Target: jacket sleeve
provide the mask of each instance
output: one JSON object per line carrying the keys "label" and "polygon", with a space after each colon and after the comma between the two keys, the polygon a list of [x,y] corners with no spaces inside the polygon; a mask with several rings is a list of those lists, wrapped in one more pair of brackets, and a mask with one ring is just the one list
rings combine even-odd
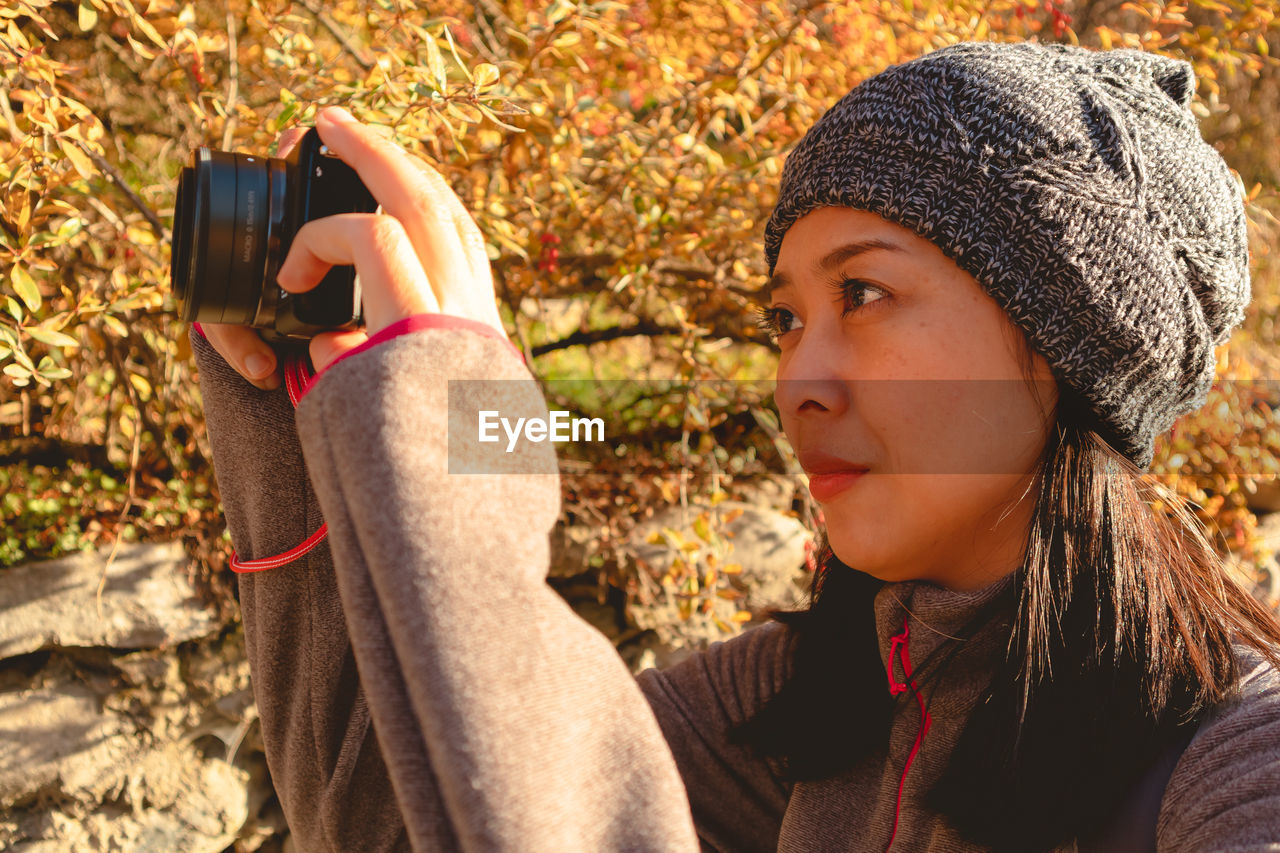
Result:
{"label": "jacket sleeve", "polygon": [[782,623],[767,623],[662,670],[648,669],[636,676],[675,757],[688,792],[692,814],[703,850],[731,853],[772,853],[777,850],[782,823],[791,791],[767,761],[729,740],[729,730],[750,718],[781,688],[789,668],[791,632]]}
{"label": "jacket sleeve", "polygon": [[[268,767],[298,848],[305,851],[409,850],[408,840],[370,720],[339,598],[331,553],[327,541],[303,557],[275,569],[238,575],[242,622]],[[243,560],[276,556],[301,543],[324,523],[309,481],[295,427],[293,406],[284,388],[271,392],[259,391],[233,370],[195,328],[190,333],[217,483],[233,547]]]}
{"label": "jacket sleeve", "polygon": [[1197,733],[1180,758],[1166,788],[1157,825],[1157,848],[1160,853],[1189,853],[1212,850],[1216,853],[1258,853],[1280,850],[1280,673],[1255,649],[1236,646],[1242,673],[1239,695],[1213,711],[1210,719]]}
{"label": "jacket sleeve", "polygon": [[302,451],[329,533],[338,589],[362,688],[413,850],[466,849],[683,851],[697,849],[687,796],[673,757],[650,708],[612,645],[572,611],[546,583],[550,530],[559,512],[559,482],[551,444],[526,442],[509,455],[502,444],[476,444],[476,411],[547,413],[536,383],[505,342],[458,329],[424,328],[388,339],[332,365],[312,383],[295,411]]}

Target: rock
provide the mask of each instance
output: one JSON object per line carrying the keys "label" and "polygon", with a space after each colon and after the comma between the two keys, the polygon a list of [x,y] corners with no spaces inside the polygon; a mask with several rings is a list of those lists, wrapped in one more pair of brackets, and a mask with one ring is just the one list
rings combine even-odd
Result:
{"label": "rock", "polygon": [[[684,648],[701,649],[715,641],[730,639],[746,627],[741,619],[758,623],[767,607],[796,607],[809,581],[804,565],[809,533],[797,519],[779,511],[734,501],[723,501],[714,507],[696,506],[669,509],[633,529],[622,550],[642,566],[636,576],[641,590],[628,609],[628,621],[638,629],[654,632],[637,650],[625,650],[624,657],[634,670],[650,665],[663,666],[675,661],[674,653]],[[707,582],[714,568],[715,582]]]}
{"label": "rock", "polygon": [[75,803],[27,815],[10,850],[26,853],[71,853],[83,850],[129,850],[138,853],[219,853],[235,842],[248,817],[247,772],[222,761],[205,757],[187,744],[170,743],[145,755],[138,763],[120,766],[117,795],[83,815]]}
{"label": "rock", "polygon": [[137,727],[122,715],[104,711],[98,694],[82,684],[67,683],[30,690],[0,692],[0,806],[55,792],[72,797],[86,796],[97,800],[110,788],[120,768],[134,763],[142,753],[136,739]]}
{"label": "rock", "polygon": [[653,543],[650,539],[665,528],[680,532],[686,541],[699,542],[695,522],[702,513],[707,513],[706,528],[726,544],[718,558],[721,565],[738,564],[742,572],[728,576],[732,585],[746,594],[745,606],[753,612],[772,606],[792,607],[797,603],[809,580],[805,567],[805,544],[813,537],[797,518],[777,510],[736,501],[723,501],[714,507],[696,506],[686,510],[674,507],[637,526],[628,539],[626,551],[659,572],[680,556],[680,548],[668,542]]}
{"label": "rock", "polygon": [[188,559],[180,542],[121,546],[111,564],[99,603],[96,597],[100,576],[109,551],[88,552],[55,560],[23,565],[0,572],[0,659],[52,647],[99,646],[118,648],[148,648],[165,647],[213,633],[219,626],[215,611],[203,603],[187,579]]}
{"label": "rock", "polygon": [[778,511],[785,514],[790,511],[795,500],[797,492],[802,488],[798,477],[780,474],[763,474],[754,477],[736,480],[730,490],[732,495],[745,503]]}

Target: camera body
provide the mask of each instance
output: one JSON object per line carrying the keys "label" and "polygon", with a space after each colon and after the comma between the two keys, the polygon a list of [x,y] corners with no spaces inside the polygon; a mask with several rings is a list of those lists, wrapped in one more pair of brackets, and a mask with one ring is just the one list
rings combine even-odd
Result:
{"label": "camera body", "polygon": [[183,321],[245,325],[259,329],[263,338],[270,341],[307,340],[322,331],[355,329],[363,324],[361,294],[353,266],[333,266],[317,286],[303,294],[288,294],[279,287],[275,278],[296,233],[307,221],[340,213],[377,211],[378,205],[353,169],[327,150],[312,127],[284,159],[197,148],[181,173],[175,207],[170,274]]}

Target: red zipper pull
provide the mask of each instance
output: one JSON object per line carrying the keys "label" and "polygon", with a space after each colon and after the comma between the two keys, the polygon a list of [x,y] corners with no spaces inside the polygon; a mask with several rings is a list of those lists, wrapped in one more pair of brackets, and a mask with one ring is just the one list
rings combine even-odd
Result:
{"label": "red zipper pull", "polygon": [[[906,776],[914,758],[918,752],[924,736],[928,731],[931,720],[917,686],[911,678],[912,672],[909,655],[909,617],[904,617],[903,629],[901,633],[891,638],[891,643],[887,671],[891,696],[907,691],[909,685],[915,696],[921,715],[922,722],[911,751],[908,756],[900,779],[893,830],[886,851],[891,847],[897,831]],[[906,682],[899,682],[894,679],[893,669],[895,654],[899,652]]]}

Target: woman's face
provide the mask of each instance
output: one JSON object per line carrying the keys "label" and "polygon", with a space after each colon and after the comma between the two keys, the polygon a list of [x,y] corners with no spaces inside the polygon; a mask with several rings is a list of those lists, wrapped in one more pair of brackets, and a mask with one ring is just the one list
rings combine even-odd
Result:
{"label": "woman's face", "polygon": [[1040,402],[1026,382],[1020,358],[1024,338],[995,301],[933,243],[870,212],[827,206],[808,213],[786,232],[775,269],[765,320],[781,348],[776,399],[785,431],[810,479],[810,490],[822,507],[832,551],[847,565],[886,581],[927,580],[955,590],[978,590],[1022,564],[1036,494],[1027,491],[1036,461],[1044,446],[1058,392],[1047,362],[1036,352],[1032,372]]}

